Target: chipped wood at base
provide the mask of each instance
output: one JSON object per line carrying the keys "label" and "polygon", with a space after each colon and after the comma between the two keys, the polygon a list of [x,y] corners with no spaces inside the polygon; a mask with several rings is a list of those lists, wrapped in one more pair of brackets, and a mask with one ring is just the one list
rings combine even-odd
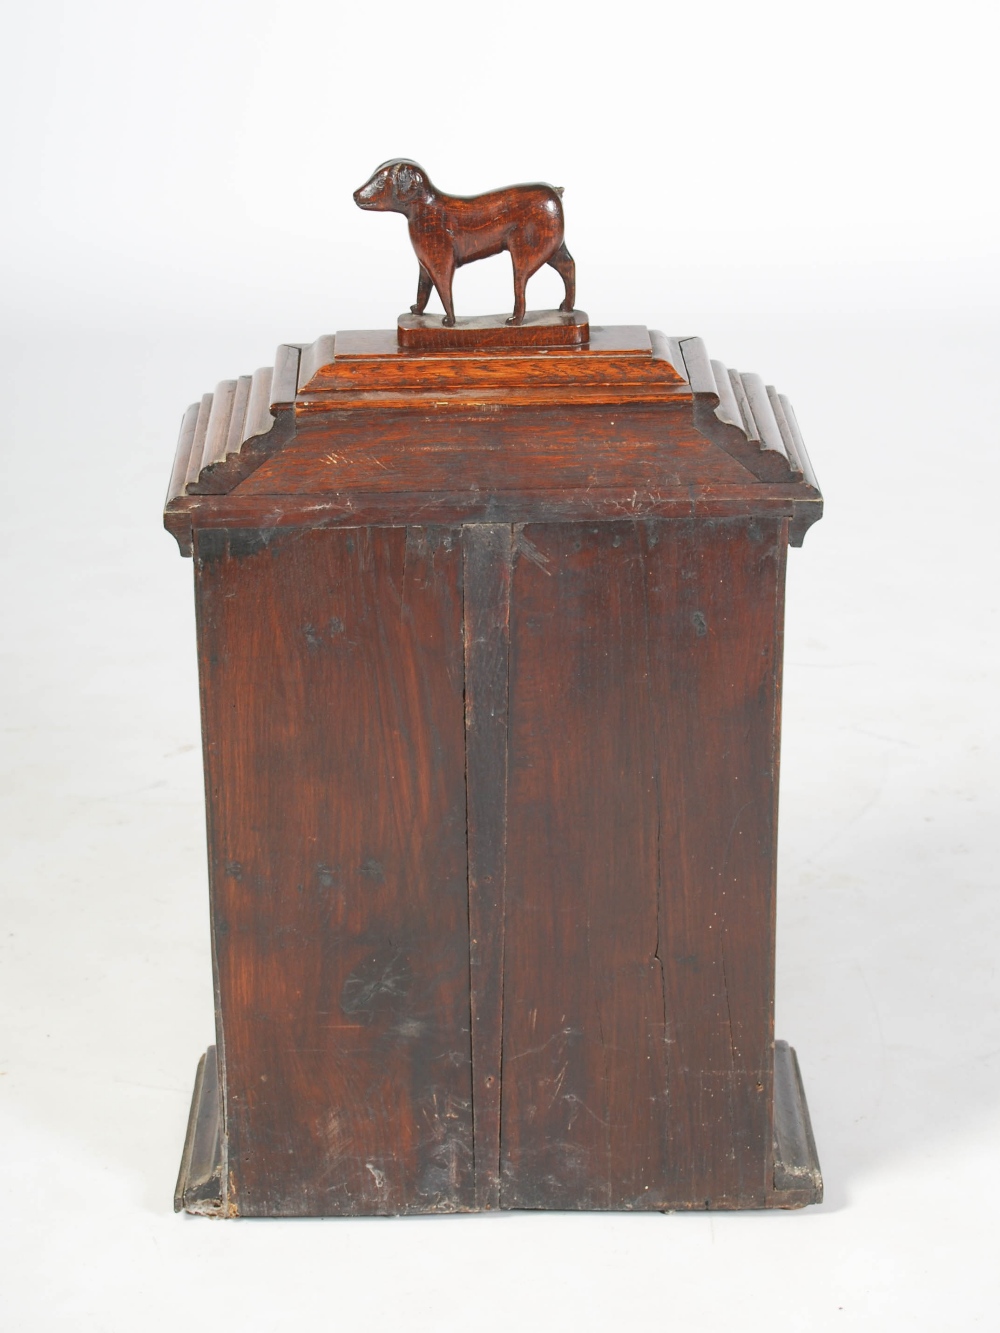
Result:
{"label": "chipped wood at base", "polygon": [[774,1042],[774,1160],[773,1195],[769,1202],[772,1207],[797,1208],[823,1201],[823,1180],[796,1052],[786,1041]]}
{"label": "chipped wood at base", "polygon": [[181,1165],[174,1196],[174,1210],[217,1217],[224,1211],[223,1164],[224,1157],[220,1090],[216,1046],[210,1046],[198,1065]]}
{"label": "chipped wood at base", "polygon": [[191,1099],[182,1156],[174,1193],[174,1212],[182,1211],[184,1204],[184,1196],[188,1181],[195,1134],[202,1098],[206,1055],[202,1053],[197,1066],[194,1086]]}

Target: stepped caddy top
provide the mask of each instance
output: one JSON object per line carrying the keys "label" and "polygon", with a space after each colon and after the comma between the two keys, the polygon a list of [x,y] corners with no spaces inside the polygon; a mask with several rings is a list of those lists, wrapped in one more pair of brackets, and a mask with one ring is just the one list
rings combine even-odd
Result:
{"label": "stepped caddy top", "polygon": [[565,244],[562,190],[542,183],[516,185],[470,197],[447,195],[434,186],[424,169],[410,159],[399,158],[384,162],[366,183],[353,193],[360,209],[399,212],[407,216],[411,241],[419,264],[418,300],[410,307],[413,315],[423,315],[433,287],[437,290],[445,311],[443,325],[450,328],[456,324],[452,291],[454,271],[463,265],[508,250],[512,259],[515,298],[513,314],[506,323],[521,326],[526,314],[525,290],[528,279],[547,263],[562,276],[566,294],[559,311],[572,313],[575,300],[575,264]]}

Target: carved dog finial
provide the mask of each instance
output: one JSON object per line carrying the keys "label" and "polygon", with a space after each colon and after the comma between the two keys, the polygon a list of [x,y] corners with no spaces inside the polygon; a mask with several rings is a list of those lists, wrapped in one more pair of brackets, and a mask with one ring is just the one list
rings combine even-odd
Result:
{"label": "carved dog finial", "polygon": [[450,196],[435,188],[420,165],[408,159],[395,159],[382,164],[367,183],[354,192],[354,200],[361,209],[400,212],[407,216],[411,241],[420,267],[417,300],[411,309],[414,314],[423,314],[433,288],[437,289],[445,311],[444,326],[455,325],[452,285],[456,267],[508,250],[512,259],[515,302],[510,324],[521,324],[525,314],[525,290],[528,279],[546,263],[562,276],[566,294],[559,310],[572,312],[575,301],[575,264],[564,243],[564,222],[560,190],[542,183],[517,185],[471,197]]}

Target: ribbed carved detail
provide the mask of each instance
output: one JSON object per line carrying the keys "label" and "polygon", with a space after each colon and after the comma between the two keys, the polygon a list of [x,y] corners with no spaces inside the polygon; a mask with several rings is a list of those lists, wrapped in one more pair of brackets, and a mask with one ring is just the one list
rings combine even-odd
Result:
{"label": "ribbed carved detail", "polygon": [[758,375],[729,370],[722,362],[709,360],[704,344],[700,338],[686,338],[679,344],[695,399],[696,419],[700,428],[759,480],[769,482],[794,482],[803,480],[803,472],[795,453],[790,449],[772,401],[773,389],[768,389]]}
{"label": "ribbed carved detail", "polygon": [[[282,344],[277,350],[274,367],[259,368],[253,375],[220,382],[213,394],[206,394],[197,408],[192,424],[185,414],[168,502],[180,494],[195,495],[226,494],[261,464],[284,440],[290,429],[298,381],[301,346]],[[185,458],[183,475],[179,472],[182,448]]]}

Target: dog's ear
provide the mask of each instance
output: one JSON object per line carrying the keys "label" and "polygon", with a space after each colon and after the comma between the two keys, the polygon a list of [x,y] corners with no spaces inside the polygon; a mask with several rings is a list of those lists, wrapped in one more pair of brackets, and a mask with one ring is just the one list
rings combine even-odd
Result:
{"label": "dog's ear", "polygon": [[409,164],[401,163],[394,170],[394,192],[400,201],[407,202],[415,197],[425,184],[425,179],[420,170]]}

